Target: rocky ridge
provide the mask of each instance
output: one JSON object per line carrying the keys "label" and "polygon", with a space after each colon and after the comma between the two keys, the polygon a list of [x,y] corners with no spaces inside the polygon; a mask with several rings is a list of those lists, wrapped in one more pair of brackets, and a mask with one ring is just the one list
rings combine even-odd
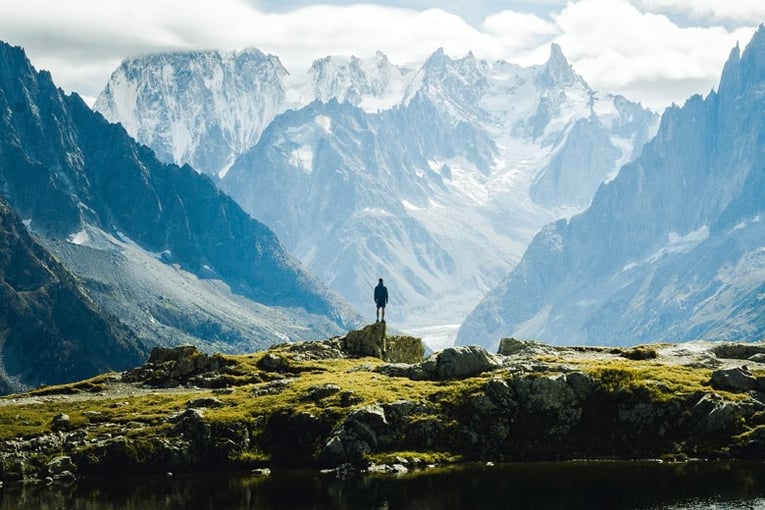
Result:
{"label": "rocky ridge", "polygon": [[683,344],[653,344],[628,348],[556,346],[504,338],[496,355],[475,346],[449,348],[426,357],[420,339],[404,336],[388,336],[383,322],[329,340],[283,344],[249,355],[204,354],[193,347],[155,348],[146,364],[123,373],[112,373],[65,386],[45,387],[0,399],[0,481],[27,480],[69,481],[91,475],[249,468],[265,474],[271,467],[326,467],[341,476],[359,470],[398,472],[435,463],[462,461],[517,461],[616,458],[620,459],[761,458],[765,457],[765,343],[692,342]]}

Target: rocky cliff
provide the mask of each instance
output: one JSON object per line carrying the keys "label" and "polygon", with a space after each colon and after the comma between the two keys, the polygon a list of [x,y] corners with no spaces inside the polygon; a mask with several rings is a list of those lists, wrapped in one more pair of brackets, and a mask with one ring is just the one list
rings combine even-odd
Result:
{"label": "rocky cliff", "polygon": [[21,220],[4,200],[0,197],[0,394],[16,391],[46,383],[56,384],[89,377],[105,371],[127,369],[143,359],[148,350],[131,331],[114,317],[106,313],[80,289],[82,283],[29,235]]}
{"label": "rocky cliff", "polygon": [[0,43],[0,166],[0,193],[23,219],[29,231],[85,282],[91,296],[105,309],[117,316],[149,343],[164,345],[193,342],[210,350],[250,352],[268,344],[293,339],[320,338],[339,333],[358,321],[354,310],[308,272],[286,251],[270,228],[254,220],[210,181],[190,168],[160,163],[151,149],[137,144],[121,126],[108,123],[102,116],[91,111],[77,95],[67,96],[56,87],[48,73],[35,70],[21,49]]}
{"label": "rocky cliff", "polygon": [[560,347],[505,338],[497,355],[478,347],[449,348],[423,359],[419,339],[387,336],[382,323],[324,341],[283,344],[258,353],[236,356],[206,355],[192,347],[156,348],[145,365],[122,373],[112,373],[66,386],[44,388],[0,399],[0,480],[47,478],[69,480],[83,475],[280,467],[324,467],[346,473],[361,469],[400,471],[433,463],[475,460],[502,461],[619,458],[765,458],[765,344],[703,343],[644,345],[632,348]]}
{"label": "rocky cliff", "polygon": [[762,298],[765,285],[763,266],[765,171],[763,160],[765,113],[762,92],[765,82],[765,29],[761,26],[744,51],[734,47],[723,71],[718,92],[690,98],[682,107],[671,107],[664,113],[657,136],[645,146],[638,158],[623,167],[616,178],[600,187],[588,209],[575,217],[548,225],[537,234],[518,265],[465,319],[456,341],[461,344],[480,343],[490,349],[504,336],[534,338],[553,343],[616,345],[626,342],[683,341],[701,338],[724,340],[761,340],[765,334],[765,317],[762,312]]}

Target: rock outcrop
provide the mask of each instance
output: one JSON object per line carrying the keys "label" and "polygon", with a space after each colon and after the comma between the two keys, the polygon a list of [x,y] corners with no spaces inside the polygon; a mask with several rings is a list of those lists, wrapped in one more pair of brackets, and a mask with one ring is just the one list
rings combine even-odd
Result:
{"label": "rock outcrop", "polygon": [[584,458],[746,458],[765,459],[765,365],[754,359],[761,344],[738,347],[705,342],[640,346],[635,348],[563,347],[515,340],[503,342],[505,355],[493,354],[474,346],[447,349],[415,363],[390,363],[358,351],[369,348],[384,356],[391,344],[379,324],[345,337],[275,346],[267,351],[244,356],[205,355],[191,346],[154,350],[147,364],[120,376],[112,374],[66,386],[46,388],[0,400],[0,481],[27,479],[67,481],[79,476],[212,469],[251,469],[277,466],[335,468],[343,474],[367,469],[370,464],[384,464],[381,472],[401,472],[405,467],[444,461],[530,461]]}
{"label": "rock outcrop", "polygon": [[193,384],[200,387],[218,387],[225,386],[229,381],[225,378],[226,370],[233,363],[220,354],[209,355],[201,352],[194,346],[187,345],[174,348],[157,347],[153,348],[147,363],[140,367],[127,371],[122,378],[125,382],[141,383],[155,387],[169,388],[187,384]]}
{"label": "rock outcrop", "polygon": [[344,350],[350,354],[362,356],[373,356],[392,363],[417,363],[423,360],[425,351],[423,343],[420,339],[408,336],[396,336],[388,337],[386,333],[386,322],[378,322],[367,326],[360,330],[349,332],[343,339]]}

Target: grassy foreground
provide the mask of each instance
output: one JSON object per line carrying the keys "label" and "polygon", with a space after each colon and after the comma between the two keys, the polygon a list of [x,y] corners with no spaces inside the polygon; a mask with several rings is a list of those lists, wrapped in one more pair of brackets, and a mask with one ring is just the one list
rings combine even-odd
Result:
{"label": "grassy foreground", "polygon": [[[182,358],[147,365],[131,373],[110,373],[72,384],[44,388],[0,399],[0,480],[65,478],[85,475],[291,466],[330,468],[343,465],[358,469],[377,464],[412,466],[468,460],[513,461],[582,458],[659,458],[663,459],[765,457],[765,406],[758,386],[765,373],[760,363],[710,356],[662,354],[673,346],[644,346],[638,349],[561,348],[526,342],[510,356],[488,355],[492,365],[469,375],[448,378],[411,376],[410,365],[387,363],[378,357],[353,355],[343,350],[343,338],[330,341],[278,345],[266,351],[240,356],[206,355],[190,348]],[[714,372],[746,364],[753,386],[740,388],[712,384]],[[420,365],[441,363],[438,353]]]}

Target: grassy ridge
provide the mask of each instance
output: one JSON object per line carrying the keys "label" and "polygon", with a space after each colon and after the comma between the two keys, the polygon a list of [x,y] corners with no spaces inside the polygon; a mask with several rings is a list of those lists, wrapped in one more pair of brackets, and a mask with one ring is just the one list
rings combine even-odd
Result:
{"label": "grassy ridge", "polygon": [[[80,474],[111,472],[220,469],[268,466],[332,466],[340,459],[360,465],[406,459],[413,464],[465,460],[539,460],[564,458],[709,457],[761,456],[765,450],[759,437],[765,437],[765,414],[757,392],[726,392],[710,387],[711,368],[670,363],[657,359],[629,359],[627,350],[601,355],[571,351],[507,357],[499,369],[460,379],[424,380],[387,376],[379,371],[386,364],[378,358],[341,356],[324,359],[307,359],[288,344],[250,355],[222,356],[225,368],[212,379],[219,388],[188,387],[150,388],[121,381],[121,374],[107,374],[72,384],[44,388],[0,399],[0,477],[7,480],[45,475],[48,463],[57,456],[71,456]],[[330,455],[333,437],[342,455]],[[753,377],[765,377],[765,370],[753,369]]]}

